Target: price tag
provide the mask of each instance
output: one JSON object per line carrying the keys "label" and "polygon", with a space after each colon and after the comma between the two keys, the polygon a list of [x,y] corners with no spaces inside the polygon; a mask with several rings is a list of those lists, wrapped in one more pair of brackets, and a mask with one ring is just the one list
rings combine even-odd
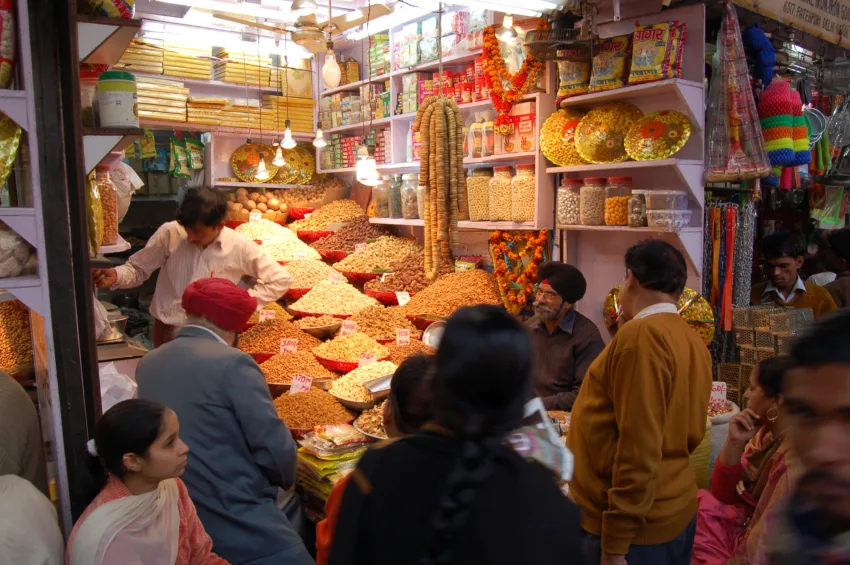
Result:
{"label": "price tag", "polygon": [[262,213],[258,211],[251,211],[249,214],[249,222],[259,222],[262,218]]}
{"label": "price tag", "polygon": [[713,400],[727,400],[727,383],[720,381],[716,381],[712,383],[711,398]]}
{"label": "price tag", "polygon": [[392,272],[386,272],[388,273],[383,273],[381,276],[381,281],[382,283],[386,282],[388,277],[392,276],[395,274]]}
{"label": "price tag", "polygon": [[377,354],[373,353],[361,353],[359,360],[358,367],[364,367],[373,364],[377,362]]}
{"label": "price tag", "polygon": [[307,392],[310,390],[312,382],[312,377],[300,374],[294,374],[293,376],[291,385],[289,390],[289,394],[294,394]]}
{"label": "price tag", "polygon": [[307,258],[307,253],[302,251],[295,251],[293,254],[294,260],[305,259]]}
{"label": "price tag", "polygon": [[399,306],[405,306],[410,302],[411,298],[409,292],[404,291],[400,291],[395,293]]}
{"label": "price tag", "polygon": [[276,318],[276,312],[273,310],[264,309],[259,311],[258,315],[259,319],[259,322],[263,322],[268,320],[272,320]]}
{"label": "price tag", "polygon": [[331,284],[338,284],[343,282],[345,278],[342,274],[336,271],[334,271],[329,274],[329,278],[328,279]]}
{"label": "price tag", "polygon": [[312,212],[304,214],[304,218],[307,219],[311,217],[313,213]]}
{"label": "price tag", "polygon": [[396,340],[396,345],[401,346],[406,346],[410,344],[410,329],[397,329],[396,334],[397,335]]}
{"label": "price tag", "polygon": [[284,354],[296,352],[297,348],[298,340],[293,338],[282,338],[280,342],[280,354]]}
{"label": "price tag", "polygon": [[365,251],[367,249],[368,245],[365,243],[356,243],[354,247],[354,251],[357,252]]}
{"label": "price tag", "polygon": [[348,320],[343,322],[340,332],[340,336],[343,337],[355,333],[357,328],[357,322]]}

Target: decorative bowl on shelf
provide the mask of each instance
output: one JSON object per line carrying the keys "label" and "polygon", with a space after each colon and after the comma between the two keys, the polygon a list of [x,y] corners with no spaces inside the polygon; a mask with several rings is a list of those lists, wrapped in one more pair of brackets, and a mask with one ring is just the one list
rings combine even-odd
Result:
{"label": "decorative bowl on shelf", "polygon": [[581,157],[591,163],[601,164],[622,162],[630,158],[625,148],[625,139],[632,126],[643,117],[643,112],[634,105],[623,102],[614,102],[595,107],[580,120],[575,133],[575,145]]}
{"label": "decorative bowl on shelf", "polygon": [[[241,145],[234,152],[231,158],[231,165],[234,175],[243,182],[252,183],[257,183],[268,182],[276,176],[279,168],[273,162],[275,151],[271,145],[253,142]],[[266,170],[269,175],[267,179],[261,180],[256,178],[261,155],[264,162]]]}
{"label": "decorative bowl on shelf", "polygon": [[636,122],[630,129],[625,139],[625,148],[631,158],[637,161],[657,160],[669,158],[676,154],[687,142],[691,133],[691,125],[688,117],[679,112],[671,110],[662,110],[645,116]]}

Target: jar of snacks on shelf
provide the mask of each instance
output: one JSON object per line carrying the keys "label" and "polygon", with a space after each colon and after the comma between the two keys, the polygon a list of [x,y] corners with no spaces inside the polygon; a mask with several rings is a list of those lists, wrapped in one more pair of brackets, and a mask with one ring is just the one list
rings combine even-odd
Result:
{"label": "jar of snacks on shelf", "polygon": [[535,164],[518,164],[516,167],[516,175],[512,178],[511,185],[511,196],[512,200],[511,207],[511,219],[515,222],[529,222],[534,221],[535,215],[535,199],[536,189]]}
{"label": "jar of snacks on shelf", "polygon": [[419,184],[419,174],[415,173],[410,173],[402,175],[402,182],[400,190],[401,198],[402,217],[405,219],[418,219],[418,208],[416,192]]}
{"label": "jar of snacks on shelf", "polygon": [[604,210],[606,178],[589,177],[584,179],[580,192],[580,217],[582,225],[596,226],[605,224]]}
{"label": "jar of snacks on shelf", "polygon": [[97,165],[96,170],[96,181],[101,200],[103,212],[103,230],[102,245],[115,245],[118,241],[118,205],[117,188],[110,178],[110,165]]}
{"label": "jar of snacks on shelf", "polygon": [[427,186],[421,184],[417,186],[416,192],[417,204],[417,208],[418,214],[420,219],[424,219],[425,209],[425,195],[427,190],[428,190]]}
{"label": "jar of snacks on shelf", "polygon": [[490,219],[489,204],[489,185],[490,181],[493,176],[493,170],[489,168],[470,169],[466,180],[467,190],[467,197],[470,221],[486,221]]}
{"label": "jar of snacks on shelf", "polygon": [[402,209],[401,189],[403,181],[402,180],[401,175],[394,175],[390,176],[382,176],[382,183],[386,183],[388,189],[390,204],[390,218],[403,218]]}
{"label": "jar of snacks on shelf", "polygon": [[647,227],[648,225],[647,219],[646,194],[646,190],[634,190],[629,200],[628,209],[628,225],[631,227]]}
{"label": "jar of snacks on shelf", "polygon": [[489,217],[490,221],[510,221],[512,214],[512,189],[511,185],[512,175],[512,166],[498,166],[494,168],[494,175],[489,182]]}
{"label": "jar of snacks on shelf", "polygon": [[557,190],[556,203],[557,212],[556,217],[558,225],[577,225],[581,224],[580,206],[582,181],[578,179],[563,178],[560,185]]}
{"label": "jar of snacks on shelf", "polygon": [[382,183],[372,188],[372,197],[374,204],[374,213],[376,218],[386,218],[390,217],[389,190],[388,183]]}
{"label": "jar of snacks on shelf", "polygon": [[605,224],[611,226],[624,226],[628,225],[628,205],[631,194],[631,187],[632,181],[631,177],[610,177],[608,180],[605,193]]}

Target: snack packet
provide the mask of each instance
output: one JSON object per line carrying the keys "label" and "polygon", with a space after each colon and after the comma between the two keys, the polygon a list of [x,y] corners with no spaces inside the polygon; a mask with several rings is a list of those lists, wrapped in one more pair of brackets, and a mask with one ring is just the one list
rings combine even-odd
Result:
{"label": "snack packet", "polygon": [[589,92],[606,91],[624,86],[627,78],[628,62],[631,44],[631,35],[624,35],[603,40],[598,46],[597,53],[593,58],[592,69],[592,75],[590,81]]}
{"label": "snack packet", "polygon": [[157,156],[155,144],[155,138],[153,132],[150,130],[146,130],[139,142],[140,150],[140,158],[143,159],[156,158]]}
{"label": "snack packet", "polygon": [[187,152],[188,162],[191,170],[199,170],[204,168],[204,163],[203,154],[204,146],[202,142],[194,138],[187,138],[185,141]]}
{"label": "snack packet", "polygon": [[338,425],[318,425],[313,428],[314,433],[320,438],[333,443],[334,445],[338,447],[370,443],[369,439],[359,432],[350,424],[342,424]]}
{"label": "snack packet", "polygon": [[682,22],[673,22],[673,39],[669,62],[670,70],[670,78],[681,78],[682,59],[686,34],[686,23]]}
{"label": "snack packet", "polygon": [[588,92],[590,80],[590,56],[588,50],[584,48],[573,48],[558,51],[558,56],[564,60],[558,60],[559,86],[557,96],[561,99],[584,94]]}
{"label": "snack packet", "polygon": [[637,21],[633,37],[632,56],[629,84],[636,84],[666,79],[671,77],[670,63],[674,40],[674,22],[665,22],[644,26],[638,25]]}
{"label": "snack packet", "polygon": [[169,169],[173,176],[179,178],[189,178],[191,175],[191,169],[189,166],[187,151],[185,142],[177,138],[172,137],[171,140],[171,160]]}

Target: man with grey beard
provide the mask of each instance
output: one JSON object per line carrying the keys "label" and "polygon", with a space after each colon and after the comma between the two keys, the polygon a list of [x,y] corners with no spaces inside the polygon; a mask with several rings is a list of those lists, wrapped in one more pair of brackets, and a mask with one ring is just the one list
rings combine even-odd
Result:
{"label": "man with grey beard", "polygon": [[588,368],[603,349],[604,345],[598,328],[587,318],[574,309],[573,305],[584,296],[587,285],[585,278],[579,270],[569,265],[556,262],[547,262],[540,267],[538,277],[538,287],[533,306],[535,315],[526,323],[532,335],[534,351],[534,393],[541,398],[547,410],[571,410]]}

